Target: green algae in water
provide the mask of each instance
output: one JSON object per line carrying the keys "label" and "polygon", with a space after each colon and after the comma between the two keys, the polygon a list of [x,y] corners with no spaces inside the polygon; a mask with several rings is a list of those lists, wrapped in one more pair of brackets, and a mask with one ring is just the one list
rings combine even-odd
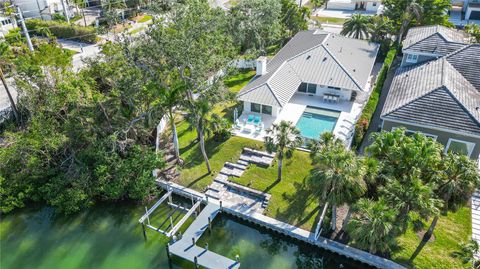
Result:
{"label": "green algae in water", "polygon": [[[81,213],[70,216],[55,215],[55,210],[49,207],[44,207],[39,210],[20,210],[2,217],[0,224],[0,269],[49,269],[60,268],[64,269],[89,268],[111,269],[154,268],[194,268],[190,263],[176,258],[169,264],[166,254],[166,246],[168,239],[163,235],[147,229],[147,242],[143,238],[142,228],[138,221],[145,209],[141,206],[122,203],[96,206]],[[150,221],[153,225],[157,225],[170,209],[165,204],[156,210]]]}
{"label": "green algae in water", "polygon": [[261,227],[238,219],[225,214],[218,215],[212,224],[212,232],[206,231],[196,245],[203,247],[208,243],[209,250],[228,257],[234,260],[237,253],[240,257],[241,268],[283,269],[306,268],[332,269],[335,268],[349,268],[356,269],[370,267],[324,250],[318,247],[294,240],[267,230]]}

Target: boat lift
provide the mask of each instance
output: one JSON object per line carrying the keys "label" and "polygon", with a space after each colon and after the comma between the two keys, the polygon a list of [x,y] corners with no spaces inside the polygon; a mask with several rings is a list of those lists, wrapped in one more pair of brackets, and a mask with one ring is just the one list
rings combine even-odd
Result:
{"label": "boat lift", "polygon": [[[160,233],[172,239],[178,231],[191,215],[193,214],[197,215],[200,208],[201,203],[201,199],[195,198],[192,195],[191,198],[192,208],[187,208],[173,203],[172,198],[173,189],[169,189],[150,209],[145,208],[146,213],[138,220],[142,225],[144,238],[147,239],[146,231],[146,227],[150,229]],[[167,201],[167,204],[171,209],[167,216],[158,227],[153,226],[150,222],[150,216],[164,201]],[[175,223],[181,215],[181,212],[187,212],[176,224]],[[177,216],[174,215],[178,212],[180,212]],[[163,226],[168,225],[165,227]]]}

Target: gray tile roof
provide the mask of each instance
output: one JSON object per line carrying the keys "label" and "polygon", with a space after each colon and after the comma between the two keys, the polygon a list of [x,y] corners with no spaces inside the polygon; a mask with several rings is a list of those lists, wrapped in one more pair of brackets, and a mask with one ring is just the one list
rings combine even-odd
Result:
{"label": "gray tile roof", "polygon": [[465,47],[454,53],[446,57],[447,61],[459,72],[476,88],[480,91],[480,44],[474,44]]}
{"label": "gray tile roof", "polygon": [[261,103],[282,107],[289,101],[302,82],[306,82],[355,90],[364,91],[374,64],[378,49],[378,45],[364,41],[339,36],[316,30],[300,32],[291,39],[267,65],[267,73],[262,76],[257,76],[242,89],[237,96],[239,100]]}
{"label": "gray tile roof", "polygon": [[427,26],[411,28],[403,42],[403,50],[411,50],[424,53],[429,53],[444,56],[458,50],[463,47],[468,43],[468,37],[464,32],[442,26],[435,25],[433,26]]}
{"label": "gray tile roof", "polygon": [[[444,57],[433,61],[418,65],[400,68],[397,70],[382,112],[382,118],[386,119],[399,120],[408,123],[413,123],[436,127],[440,127],[457,131],[462,131],[480,135],[480,112],[476,109],[480,104],[480,91],[473,85]],[[477,74],[480,74],[480,69],[478,69]]]}

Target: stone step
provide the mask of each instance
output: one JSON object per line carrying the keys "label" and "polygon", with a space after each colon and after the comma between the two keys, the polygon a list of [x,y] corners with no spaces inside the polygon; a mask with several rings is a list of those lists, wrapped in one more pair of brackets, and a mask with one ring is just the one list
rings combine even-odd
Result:
{"label": "stone step", "polygon": [[227,162],[223,165],[226,167],[227,167],[235,169],[246,170],[247,168],[247,166],[239,164],[231,163],[229,162]]}
{"label": "stone step", "polygon": [[222,183],[228,180],[228,176],[220,173],[221,174],[218,174],[216,178],[214,180],[219,182]]}
{"label": "stone step", "polygon": [[248,166],[249,164],[249,162],[248,161],[238,160],[237,163],[244,166]]}

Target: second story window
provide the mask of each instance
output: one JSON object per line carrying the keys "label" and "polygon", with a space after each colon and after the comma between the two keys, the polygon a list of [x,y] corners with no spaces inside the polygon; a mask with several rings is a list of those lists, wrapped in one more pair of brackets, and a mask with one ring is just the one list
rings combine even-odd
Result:
{"label": "second story window", "polygon": [[411,63],[417,63],[418,59],[418,55],[412,54],[408,54],[406,55],[407,59],[406,57],[406,62]]}

